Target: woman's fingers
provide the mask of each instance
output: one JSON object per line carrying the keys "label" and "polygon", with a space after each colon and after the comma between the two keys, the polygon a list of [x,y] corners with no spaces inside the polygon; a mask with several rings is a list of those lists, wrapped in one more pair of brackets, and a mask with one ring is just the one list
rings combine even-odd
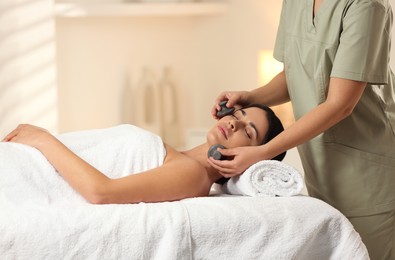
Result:
{"label": "woman's fingers", "polygon": [[29,131],[29,129],[38,128],[27,124],[20,124],[12,131],[7,135],[6,135],[2,141],[5,142],[9,142],[14,140],[17,136],[21,134],[22,131]]}
{"label": "woman's fingers", "polygon": [[16,135],[17,137],[19,130],[20,132],[20,128],[19,126],[11,132],[7,135],[6,135],[2,141],[4,142],[8,142],[12,140]]}

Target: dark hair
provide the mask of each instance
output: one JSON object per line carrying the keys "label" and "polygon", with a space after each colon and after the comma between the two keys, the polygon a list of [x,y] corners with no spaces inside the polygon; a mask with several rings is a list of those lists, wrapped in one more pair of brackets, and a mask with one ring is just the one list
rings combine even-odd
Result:
{"label": "dark hair", "polygon": [[[254,107],[260,108],[266,112],[269,125],[268,126],[268,130],[261,144],[263,144],[267,143],[273,139],[279,134],[284,131],[284,128],[281,121],[277,116],[272,109],[267,106],[259,104],[251,104],[241,108],[244,109]],[[286,155],[286,151],[272,158],[272,160],[282,161]]]}
{"label": "dark hair", "polygon": [[[269,125],[268,126],[268,130],[266,134],[263,139],[261,144],[264,144],[268,142],[273,139],[284,130],[284,128],[281,121],[277,116],[272,109],[267,106],[259,104],[251,104],[240,108],[242,109],[246,109],[252,107],[256,107],[261,109],[265,111],[266,113]],[[282,161],[286,155],[286,151],[284,151],[284,152],[271,159],[273,160]],[[223,177],[214,182],[222,185],[225,183],[230,179],[228,178]]]}

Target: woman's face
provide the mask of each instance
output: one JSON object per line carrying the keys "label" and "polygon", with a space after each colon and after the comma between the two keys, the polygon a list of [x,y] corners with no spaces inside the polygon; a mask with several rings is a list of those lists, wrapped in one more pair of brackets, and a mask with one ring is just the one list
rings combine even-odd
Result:
{"label": "woman's face", "polygon": [[228,148],[244,146],[253,146],[260,145],[268,129],[268,122],[266,112],[260,108],[254,107],[236,110],[232,115],[225,116],[217,121],[217,124],[207,133],[207,141],[209,145],[220,144]]}

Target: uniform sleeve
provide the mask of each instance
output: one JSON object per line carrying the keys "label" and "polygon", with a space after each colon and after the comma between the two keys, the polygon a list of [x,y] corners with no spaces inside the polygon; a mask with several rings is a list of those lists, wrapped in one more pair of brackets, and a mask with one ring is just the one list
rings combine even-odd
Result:
{"label": "uniform sleeve", "polygon": [[369,1],[353,1],[344,15],[343,22],[343,29],[340,38],[340,43],[334,61],[331,73],[331,77],[337,77],[366,82],[373,84],[388,84],[388,79],[389,63],[391,38],[392,16],[392,8],[371,0]]}
{"label": "uniform sleeve", "polygon": [[275,45],[273,55],[275,59],[281,62],[284,62],[285,41],[286,25],[285,27],[286,21],[285,22],[286,14],[286,10],[285,12],[286,6],[286,1],[288,0],[283,0],[279,26],[278,28]]}

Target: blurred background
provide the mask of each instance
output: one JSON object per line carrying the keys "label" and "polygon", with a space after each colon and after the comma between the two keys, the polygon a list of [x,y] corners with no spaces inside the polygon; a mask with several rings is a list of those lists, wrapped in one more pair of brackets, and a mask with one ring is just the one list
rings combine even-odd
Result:
{"label": "blurred background", "polygon": [[[204,141],[206,132],[215,122],[210,113],[216,96],[224,90],[250,90],[264,84],[283,67],[272,58],[282,1],[276,0],[206,0],[195,1],[147,0],[134,1],[108,0],[88,1],[20,0],[6,0],[0,2],[0,136],[4,136],[19,123],[30,123],[44,127],[55,133],[112,126],[124,123],[136,124],[161,135],[167,142],[180,149],[188,148]],[[293,121],[291,109],[287,105],[276,108],[286,126]],[[300,160],[295,149],[287,154],[286,161],[301,170]]]}

